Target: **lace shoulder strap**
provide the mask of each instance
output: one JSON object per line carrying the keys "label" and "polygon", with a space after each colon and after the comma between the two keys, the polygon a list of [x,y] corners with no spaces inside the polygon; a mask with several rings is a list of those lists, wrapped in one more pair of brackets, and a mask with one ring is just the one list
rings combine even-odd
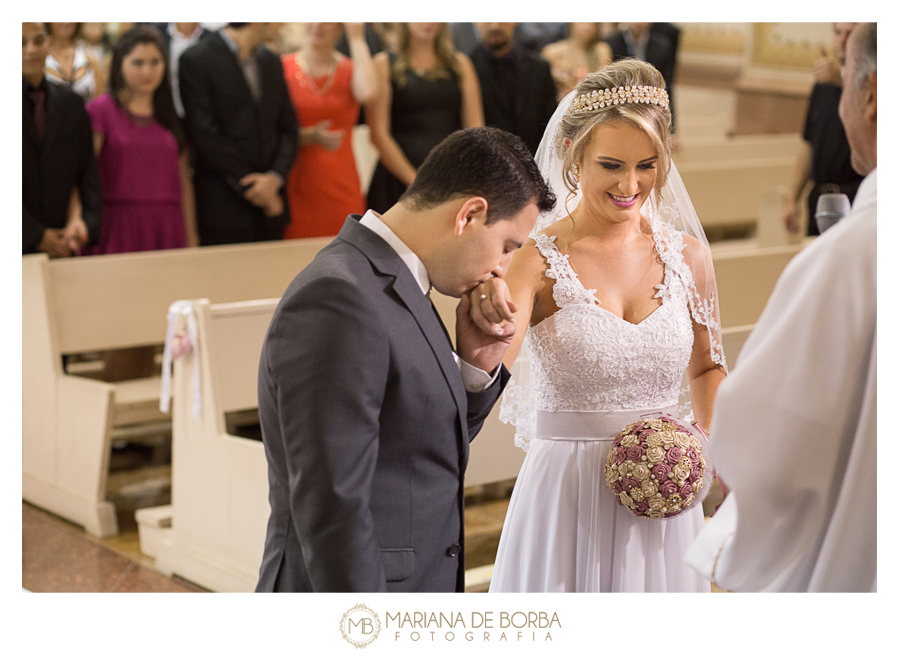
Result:
{"label": "lace shoulder strap", "polygon": [[[686,247],[683,233],[669,223],[657,217],[651,221],[658,252],[665,265],[664,286],[656,286],[659,290],[656,296],[671,296],[674,292],[674,286],[679,286],[686,295],[694,321],[707,327],[710,339],[711,358],[715,363],[725,366],[724,348],[721,342],[721,329],[718,319],[718,310],[715,305],[716,296],[714,276],[712,293],[704,287],[703,293],[698,291],[697,282],[691,267],[685,260],[683,253]],[[705,266],[711,269],[711,259]],[[705,274],[700,281],[707,281]]]}
{"label": "lace shoulder strap", "polygon": [[569,304],[578,303],[596,304],[595,294],[597,289],[588,289],[583,286],[569,262],[569,254],[562,255],[555,243],[556,236],[549,236],[539,233],[532,236],[535,241],[536,247],[548,264],[545,274],[546,278],[555,280],[553,287],[552,295],[555,302],[560,309]]}

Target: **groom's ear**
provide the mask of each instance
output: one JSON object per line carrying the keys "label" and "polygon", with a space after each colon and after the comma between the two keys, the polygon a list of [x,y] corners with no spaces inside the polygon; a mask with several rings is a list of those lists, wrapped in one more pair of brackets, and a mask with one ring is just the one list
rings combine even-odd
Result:
{"label": "groom's ear", "polygon": [[482,197],[470,197],[465,200],[460,207],[455,219],[455,234],[459,236],[468,227],[478,223],[485,224],[487,217],[488,201]]}

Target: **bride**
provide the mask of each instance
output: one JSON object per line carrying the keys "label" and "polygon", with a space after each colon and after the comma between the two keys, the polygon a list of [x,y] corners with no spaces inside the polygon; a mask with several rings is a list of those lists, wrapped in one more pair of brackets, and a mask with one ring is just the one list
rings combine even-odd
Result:
{"label": "bride", "polygon": [[[490,588],[494,592],[611,592],[710,591],[710,585],[682,561],[685,551],[704,525],[699,504],[674,518],[656,520],[634,517],[605,486],[604,467],[612,438],[628,424],[649,413],[691,414],[706,429],[710,424],[715,393],[726,372],[719,330],[716,291],[709,247],[677,172],[671,164],[668,140],[671,117],[662,75],[649,64],[625,59],[586,76],[560,104],[545,133],[536,160],[558,195],[557,208],[540,218],[530,241],[515,253],[505,279],[489,279],[470,293],[472,319],[482,327],[493,328],[510,318],[528,331],[517,331],[504,361],[516,378],[506,390],[500,419],[517,424],[516,443],[528,451],[512,496],[502,532]],[[679,409],[679,397],[685,376],[690,384],[690,401]],[[517,373],[512,366],[521,349],[524,353]]]}

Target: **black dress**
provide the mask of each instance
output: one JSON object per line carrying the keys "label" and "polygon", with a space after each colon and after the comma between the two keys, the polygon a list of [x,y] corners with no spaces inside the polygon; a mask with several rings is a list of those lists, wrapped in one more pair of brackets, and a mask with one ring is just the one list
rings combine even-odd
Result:
{"label": "black dress", "polygon": [[852,203],[863,177],[852,169],[850,148],[843,125],[838,114],[838,109],[842,88],[830,83],[817,83],[812,90],[809,103],[803,137],[810,145],[812,153],[811,166],[811,177],[815,184],[808,197],[809,220],[808,227],[808,236],[819,235],[815,215],[818,199],[824,192],[839,192],[847,194]]}
{"label": "black dress", "polygon": [[[401,86],[392,74],[391,134],[411,164],[417,168],[422,164],[432,148],[453,132],[462,128],[461,112],[462,106],[462,96],[457,75],[450,70],[444,78],[428,79],[408,69],[405,84]],[[379,161],[373,175],[367,197],[368,208],[382,214],[395,204],[406,190],[406,185],[398,179]],[[389,58],[392,71],[396,58],[392,53]]]}

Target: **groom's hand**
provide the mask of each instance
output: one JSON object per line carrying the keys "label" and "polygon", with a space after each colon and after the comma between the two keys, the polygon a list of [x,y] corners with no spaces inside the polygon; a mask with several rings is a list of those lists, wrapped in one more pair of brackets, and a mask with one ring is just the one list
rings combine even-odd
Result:
{"label": "groom's hand", "polygon": [[462,360],[489,373],[493,372],[500,364],[511,342],[516,330],[514,315],[517,307],[510,297],[508,289],[502,279],[494,278],[481,284],[468,293],[463,295],[457,309],[457,351]]}

